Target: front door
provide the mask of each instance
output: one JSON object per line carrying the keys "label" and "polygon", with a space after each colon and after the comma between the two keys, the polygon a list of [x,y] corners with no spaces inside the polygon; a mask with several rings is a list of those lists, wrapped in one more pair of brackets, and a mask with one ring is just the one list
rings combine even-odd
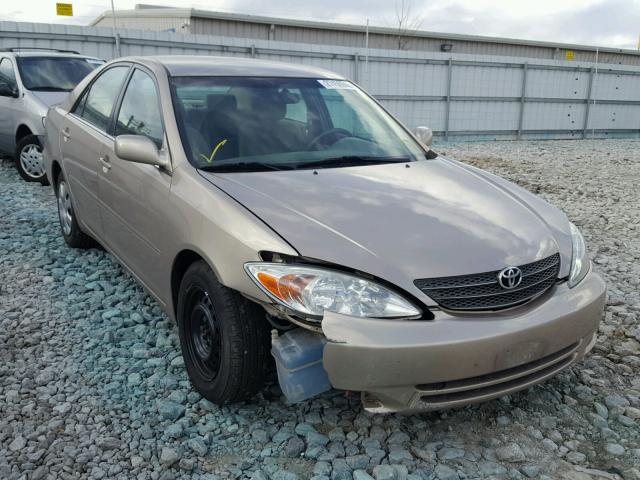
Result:
{"label": "front door", "polygon": [[[17,98],[10,96],[1,95],[0,98],[0,150],[1,152],[13,155],[15,146],[15,138],[17,126],[16,121],[18,110],[22,107],[23,101],[21,97]],[[17,92],[17,84],[14,66],[10,58],[6,57],[0,60],[0,82],[5,84],[11,89]]]}
{"label": "front door", "polygon": [[[113,141],[104,156],[105,163],[99,172],[99,187],[104,238],[108,246],[134,273],[153,294],[159,292],[164,279],[162,279],[161,257],[163,250],[164,229],[166,224],[163,213],[166,207],[170,190],[171,180],[169,173],[154,166],[126,161],[116,157]],[[114,136],[123,135],[143,135],[154,141],[162,149],[165,141],[159,99],[155,83],[150,73],[136,68],[131,76],[115,116]]]}
{"label": "front door", "polygon": [[100,239],[102,235],[101,220],[98,198],[98,175],[105,150],[113,144],[113,138],[108,134],[112,112],[130,66],[116,66],[104,71],[85,91],[73,110],[65,118],[60,140],[63,165],[71,191],[74,209],[83,226],[94,236]]}

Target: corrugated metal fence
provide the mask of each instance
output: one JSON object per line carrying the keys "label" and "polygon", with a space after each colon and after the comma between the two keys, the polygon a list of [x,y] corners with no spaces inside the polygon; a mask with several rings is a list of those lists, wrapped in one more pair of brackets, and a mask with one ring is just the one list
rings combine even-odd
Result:
{"label": "corrugated metal fence", "polygon": [[[358,82],[409,127],[424,125],[432,127],[437,135],[450,139],[576,138],[640,136],[640,67],[519,58],[444,53],[354,49],[344,47],[223,37],[128,30],[120,30],[119,45],[121,55],[186,54],[252,57],[318,66],[334,71]],[[19,47],[43,47],[75,50],[107,59],[116,57],[116,42],[111,29],[105,28],[7,22],[0,22],[0,48]]]}

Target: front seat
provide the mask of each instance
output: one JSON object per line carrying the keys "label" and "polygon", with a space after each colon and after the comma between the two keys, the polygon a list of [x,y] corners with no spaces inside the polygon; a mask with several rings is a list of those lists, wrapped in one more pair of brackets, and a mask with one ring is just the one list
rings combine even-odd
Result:
{"label": "front seat", "polygon": [[243,145],[243,154],[250,155],[267,155],[275,153],[285,152],[290,150],[287,146],[284,140],[289,132],[282,125],[281,120],[285,117],[287,108],[284,100],[279,95],[265,92],[264,94],[253,96],[251,103],[251,118],[247,119],[242,126],[245,134],[250,136],[251,141],[245,141]]}
{"label": "front seat", "polygon": [[200,128],[200,132],[206,142],[209,146],[208,155],[211,155],[218,145],[220,145],[213,160],[231,158],[237,157],[239,153],[238,142],[238,115],[236,98],[230,94],[209,94],[207,97],[207,110],[203,118]]}

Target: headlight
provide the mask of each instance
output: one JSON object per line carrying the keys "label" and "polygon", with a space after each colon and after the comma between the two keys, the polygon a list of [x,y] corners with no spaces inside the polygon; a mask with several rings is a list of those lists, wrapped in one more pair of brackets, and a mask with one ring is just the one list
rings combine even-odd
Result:
{"label": "headlight", "polygon": [[573,249],[570,276],[569,274],[568,284],[569,288],[573,288],[575,286],[585,277],[589,270],[590,264],[586,254],[586,248],[583,236],[578,229],[573,223],[570,223],[570,229],[572,237]]}
{"label": "headlight", "polygon": [[407,301],[384,286],[362,278],[326,269],[296,265],[273,263],[246,263],[245,269],[258,286],[271,298],[278,303],[304,315],[322,317],[324,310],[352,316],[382,318],[415,317],[423,313]]}

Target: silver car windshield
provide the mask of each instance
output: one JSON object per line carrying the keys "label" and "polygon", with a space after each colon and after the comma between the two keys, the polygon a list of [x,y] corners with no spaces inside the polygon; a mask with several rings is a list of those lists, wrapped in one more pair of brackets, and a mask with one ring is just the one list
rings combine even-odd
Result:
{"label": "silver car windshield", "polygon": [[99,60],[71,57],[19,57],[17,60],[18,67],[22,81],[26,89],[34,91],[71,91],[85,76],[104,62]]}
{"label": "silver car windshield", "polygon": [[171,81],[173,100],[184,148],[192,163],[199,168],[222,171],[315,168],[412,161],[425,158],[425,150],[388,114],[374,101],[353,84],[344,80],[274,78],[221,77],[173,77]]}

